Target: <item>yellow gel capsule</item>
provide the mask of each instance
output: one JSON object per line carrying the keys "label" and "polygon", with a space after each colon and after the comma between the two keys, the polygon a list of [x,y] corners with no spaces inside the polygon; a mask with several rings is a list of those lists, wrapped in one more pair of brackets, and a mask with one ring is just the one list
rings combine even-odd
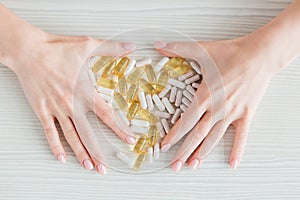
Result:
{"label": "yellow gel capsule", "polygon": [[146,159],[147,155],[146,153],[143,153],[139,154],[137,158],[133,167],[133,168],[135,171],[139,171],[142,166],[143,163]]}
{"label": "yellow gel capsule", "polygon": [[177,67],[171,71],[170,70],[170,74],[169,72],[170,77],[175,78],[177,78],[182,75],[186,73],[190,70],[190,66],[186,64],[182,64],[184,65],[181,65]]}
{"label": "yellow gel capsule", "polygon": [[165,64],[164,68],[169,71],[169,70],[173,70],[174,69],[180,65],[183,64],[184,60],[184,58],[179,57],[175,57],[171,59]]}
{"label": "yellow gel capsule", "polygon": [[144,151],[147,143],[147,137],[145,136],[141,136],[137,141],[134,147],[133,151],[136,153],[140,153]]}
{"label": "yellow gel capsule", "polygon": [[145,70],[147,78],[149,83],[153,83],[152,84],[156,82],[156,75],[154,70],[152,66],[148,64],[148,65],[145,66]]}
{"label": "yellow gel capsule", "polygon": [[127,82],[126,79],[126,77],[124,76],[120,78],[118,84],[119,91],[122,95],[126,95],[128,88]]}
{"label": "yellow gel capsule", "polygon": [[123,57],[118,63],[114,69],[114,73],[113,71],[114,74],[119,76],[119,77],[123,76],[124,73],[127,67],[129,62],[129,58],[127,57]]}
{"label": "yellow gel capsule", "polygon": [[92,67],[92,69],[93,73],[97,73],[98,71],[104,67],[105,67],[109,64],[111,63],[108,61],[111,61],[111,57],[105,56],[103,56],[101,57],[96,61]]}
{"label": "yellow gel capsule", "polygon": [[156,90],[159,92],[163,90],[167,84],[168,83],[168,79],[169,77],[167,72],[166,71],[162,71],[158,78],[156,86]]}
{"label": "yellow gel capsule", "polygon": [[98,78],[97,82],[98,86],[105,87],[103,88],[115,89],[117,85],[117,82],[111,79]]}
{"label": "yellow gel capsule", "polygon": [[151,125],[148,132],[148,143],[150,146],[154,146],[156,142],[157,133],[157,129],[156,125]]}
{"label": "yellow gel capsule", "polygon": [[115,60],[106,67],[104,69],[102,73],[102,77],[105,78],[106,78],[110,75],[111,75],[114,70],[115,67],[117,63],[117,61]]}
{"label": "yellow gel capsule", "polygon": [[139,101],[133,101],[128,110],[127,117],[130,121],[132,119],[134,118],[136,114],[139,109]]}
{"label": "yellow gel capsule", "polygon": [[143,119],[147,121],[152,124],[157,123],[159,119],[157,118],[159,117],[157,117],[148,110],[146,109],[142,109],[138,111],[139,116]]}
{"label": "yellow gel capsule", "polygon": [[115,92],[114,94],[114,98],[117,104],[121,110],[127,110],[128,106],[128,105],[124,98],[119,92]]}
{"label": "yellow gel capsule", "polygon": [[139,84],[141,88],[146,92],[144,93],[152,94],[156,91],[155,90],[153,86],[148,82],[144,79],[142,78],[139,79]]}
{"label": "yellow gel capsule", "polygon": [[137,93],[138,87],[138,85],[132,84],[129,89],[127,93],[126,101],[127,100],[128,102],[132,102],[130,101],[134,100],[135,97]]}
{"label": "yellow gel capsule", "polygon": [[127,78],[128,82],[132,84],[136,84],[137,83],[139,79],[142,75],[144,72],[144,67],[138,67],[140,68],[136,68],[133,72],[129,74]]}

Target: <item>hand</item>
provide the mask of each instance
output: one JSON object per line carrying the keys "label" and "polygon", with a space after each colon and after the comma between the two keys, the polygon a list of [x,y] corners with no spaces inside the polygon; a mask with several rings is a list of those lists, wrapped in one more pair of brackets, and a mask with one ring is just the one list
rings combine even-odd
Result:
{"label": "hand", "polygon": [[102,174],[106,173],[107,167],[101,154],[99,146],[95,135],[87,119],[86,114],[90,110],[94,111],[101,120],[105,123],[123,140],[127,143],[131,144],[135,144],[135,137],[130,135],[130,130],[121,130],[115,122],[113,114],[113,109],[104,102],[95,90],[91,80],[88,75],[87,65],[82,65],[85,59],[93,49],[97,48],[94,53],[98,55],[115,56],[119,56],[128,53],[133,50],[134,46],[132,43],[124,43],[112,41],[106,41],[98,40],[88,37],[76,37],[52,35],[39,31],[35,32],[25,39],[27,40],[13,54],[13,59],[6,59],[6,65],[11,67],[16,73],[24,91],[34,111],[42,123],[48,141],[54,155],[59,161],[64,163],[66,160],[66,153],[61,143],[55,124],[57,120],[63,130],[64,136],[76,155],[79,161],[85,169],[90,170],[95,166],[98,172]]}
{"label": "hand", "polygon": [[268,86],[270,80],[275,71],[270,70],[270,63],[264,58],[262,50],[255,48],[259,45],[247,45],[251,43],[247,37],[237,39],[211,42],[198,42],[193,43],[175,42],[168,43],[162,42],[155,43],[155,48],[164,55],[173,57],[177,56],[194,59],[201,65],[203,80],[190,106],[180,119],[162,141],[162,151],[166,151],[187,134],[188,134],[185,140],[179,149],[173,161],[172,167],[174,171],[178,172],[186,162],[193,169],[198,168],[202,162],[222,138],[228,127],[231,123],[235,128],[235,137],[230,159],[230,164],[234,169],[240,163],[245,146],[250,124],[256,110]]}

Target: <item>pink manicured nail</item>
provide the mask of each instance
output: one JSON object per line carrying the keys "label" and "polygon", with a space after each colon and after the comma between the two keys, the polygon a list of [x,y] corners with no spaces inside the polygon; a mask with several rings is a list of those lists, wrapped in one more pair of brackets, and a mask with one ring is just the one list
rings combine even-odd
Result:
{"label": "pink manicured nail", "polygon": [[85,159],[83,162],[84,168],[88,170],[92,170],[94,168],[92,163],[89,159]]}
{"label": "pink manicured nail", "polygon": [[58,154],[57,159],[60,163],[66,163],[66,160],[64,155],[62,154]]}
{"label": "pink manicured nail", "polygon": [[189,164],[188,166],[193,170],[197,169],[197,168],[199,164],[199,160],[197,159],[193,159]]}
{"label": "pink manicured nail", "polygon": [[239,163],[240,162],[236,159],[233,159],[230,163],[231,167],[234,169],[236,169]]}
{"label": "pink manicured nail", "polygon": [[172,165],[172,167],[173,171],[177,173],[178,172],[181,170],[182,166],[183,165],[181,161],[178,161]]}
{"label": "pink manicured nail", "polygon": [[135,138],[131,136],[127,136],[125,139],[128,144],[132,144],[132,145],[136,143],[136,139]]}
{"label": "pink manicured nail", "polygon": [[131,51],[135,49],[136,47],[136,45],[132,42],[123,42],[122,45],[124,49],[124,50],[129,51]]}
{"label": "pink manicured nail", "polygon": [[154,47],[158,49],[162,49],[166,47],[167,46],[167,42],[160,41],[156,41],[155,43],[154,41]]}
{"label": "pink manicured nail", "polygon": [[105,165],[101,164],[99,164],[98,167],[98,172],[103,175],[107,174],[107,170]]}
{"label": "pink manicured nail", "polygon": [[170,149],[171,145],[170,144],[166,144],[161,147],[161,152],[166,152]]}

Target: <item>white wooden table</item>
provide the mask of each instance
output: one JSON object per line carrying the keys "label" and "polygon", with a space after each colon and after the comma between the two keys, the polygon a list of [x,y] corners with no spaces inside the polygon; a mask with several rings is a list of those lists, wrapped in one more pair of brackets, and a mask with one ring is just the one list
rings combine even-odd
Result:
{"label": "white wooden table", "polygon": [[[79,164],[68,147],[69,160],[67,165],[61,165],[55,160],[50,151],[41,126],[34,114],[24,95],[16,77],[7,67],[0,66],[0,200],[22,199],[134,199],[300,199],[300,125],[299,121],[300,107],[300,59],[298,58],[285,70],[274,78],[258,110],[253,123],[243,161],[237,170],[231,170],[228,165],[228,159],[232,142],[232,131],[229,131],[221,143],[199,170],[195,171],[185,169],[179,174],[172,173],[169,167],[160,170],[154,173],[140,174],[139,175],[123,173],[110,169],[108,176],[100,176],[94,172],[87,172]],[[196,40],[212,40],[238,37],[251,32],[268,22],[282,10],[290,1],[250,0],[226,0],[196,1],[191,0],[179,1],[170,0],[162,1],[127,1],[76,0],[71,1],[63,0],[40,1],[28,0],[1,0],[1,2],[10,8],[17,14],[42,29],[55,33],[73,35],[89,35],[100,38],[109,38],[122,32],[147,27],[165,28],[179,31]],[[171,39],[164,35],[159,33],[152,37],[150,33],[141,35],[121,34],[120,38],[126,40],[133,40],[140,44],[146,41],[146,45],[150,44],[151,39]],[[174,36],[172,40],[182,38]],[[103,129],[108,132],[107,128]]]}

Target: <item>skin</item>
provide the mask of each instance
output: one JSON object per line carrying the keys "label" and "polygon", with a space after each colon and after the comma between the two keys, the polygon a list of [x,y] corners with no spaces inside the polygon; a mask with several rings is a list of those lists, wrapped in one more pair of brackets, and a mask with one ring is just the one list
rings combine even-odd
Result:
{"label": "skin", "polygon": [[89,110],[95,112],[100,119],[105,123],[125,142],[131,144],[135,144],[135,138],[129,130],[121,130],[115,122],[114,117],[113,109],[104,102],[94,89],[93,85],[88,76],[87,65],[83,65],[86,59],[93,49],[98,49],[91,54],[119,57],[118,56],[130,53],[135,47],[133,43],[123,42],[97,40],[89,37],[79,37],[55,35],[47,33],[38,28],[34,27],[15,15],[2,5],[0,3],[0,18],[5,20],[0,20],[0,30],[6,30],[0,33],[0,62],[8,67],[16,73],[25,94],[35,113],[42,123],[48,141],[51,149],[55,157],[62,163],[66,162],[67,155],[61,142],[55,124],[56,120],[60,125],[63,131],[64,136],[69,144],[72,148],[79,161],[85,169],[91,170],[95,167],[98,172],[102,174],[106,174],[107,168],[95,135],[87,119],[86,114]]}
{"label": "skin", "polygon": [[161,144],[162,151],[166,151],[170,148],[185,136],[187,136],[173,160],[172,167],[175,172],[179,172],[186,163],[191,169],[197,169],[203,161],[218,143],[222,138],[229,125],[235,126],[235,138],[229,162],[232,168],[236,168],[241,161],[245,146],[251,121],[272,77],[278,72],[289,64],[293,59],[299,55],[300,49],[300,1],[296,0],[291,4],[278,16],[265,26],[250,34],[240,38],[220,41],[187,43],[181,42],[156,42],[154,46],[161,54],[172,57],[179,56],[196,60],[201,66],[204,81],[198,89],[193,101],[185,113],[163,140]]}

